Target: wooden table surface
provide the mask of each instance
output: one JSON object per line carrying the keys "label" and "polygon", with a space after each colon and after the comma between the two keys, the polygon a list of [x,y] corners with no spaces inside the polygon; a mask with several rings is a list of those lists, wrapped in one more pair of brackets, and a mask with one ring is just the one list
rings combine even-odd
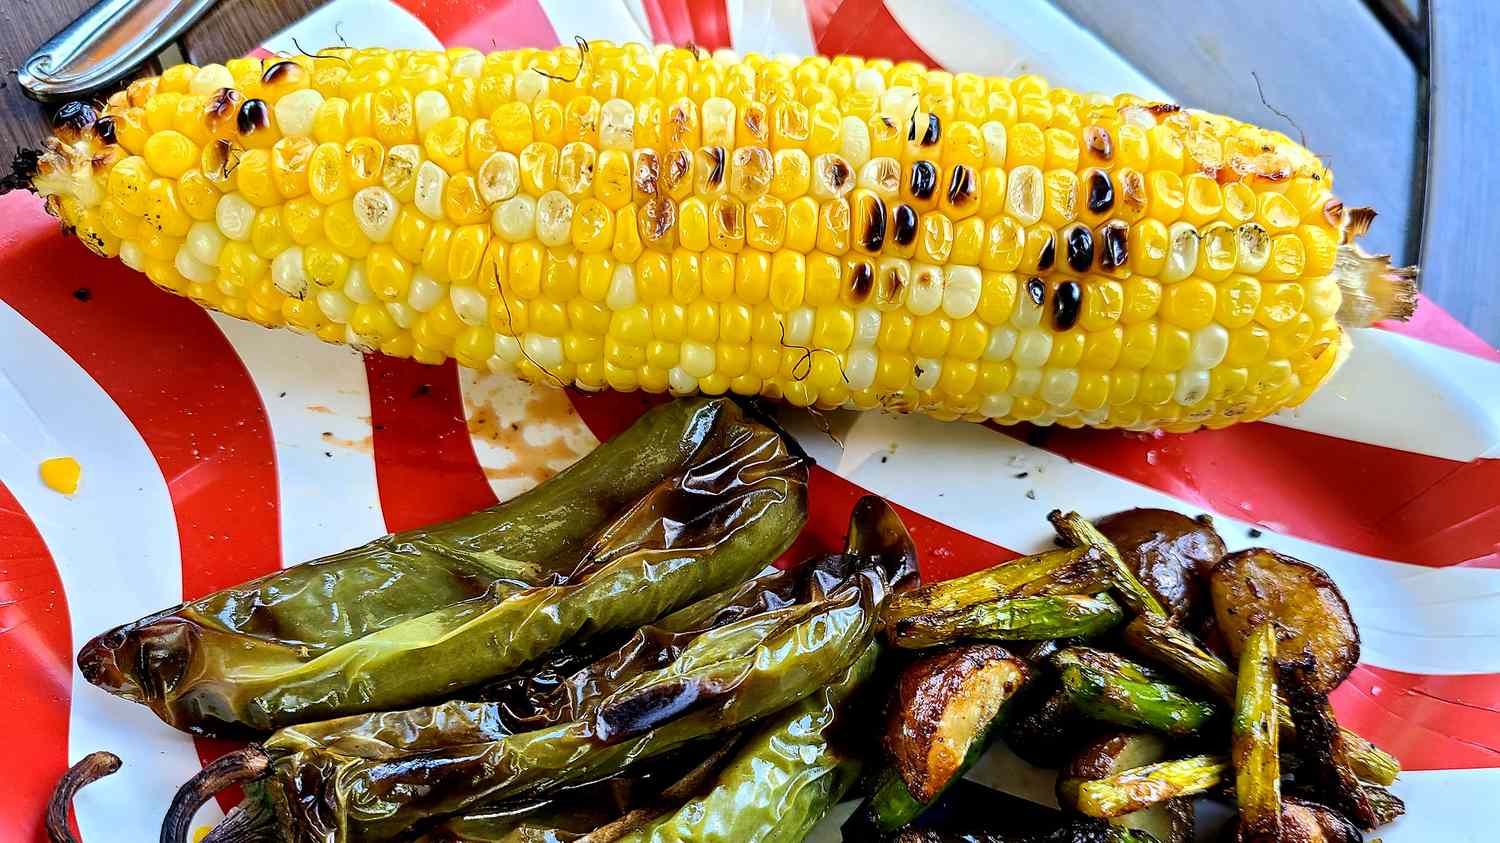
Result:
{"label": "wooden table surface", "polygon": [[[1060,7],[1164,87],[1194,105],[1271,126],[1283,120],[1272,109],[1293,116],[1287,133],[1303,132],[1336,170],[1340,195],[1350,204],[1378,207],[1382,214],[1364,245],[1406,263],[1421,263],[1425,293],[1491,344],[1500,347],[1500,284],[1489,269],[1500,254],[1500,162],[1490,149],[1500,127],[1500,33],[1500,3],[1481,0],[1261,0],[1254,15],[1236,11],[1227,27],[1232,0],[1137,0],[1127,16],[1113,0],[1053,0]],[[201,63],[237,56],[322,3],[318,0],[221,0],[177,45],[186,60]],[[12,69],[39,44],[92,4],[93,0],[53,0],[36,4],[7,3],[0,10],[0,64]],[[13,76],[0,77],[0,151],[35,145],[46,130],[46,111],[24,96]]]}

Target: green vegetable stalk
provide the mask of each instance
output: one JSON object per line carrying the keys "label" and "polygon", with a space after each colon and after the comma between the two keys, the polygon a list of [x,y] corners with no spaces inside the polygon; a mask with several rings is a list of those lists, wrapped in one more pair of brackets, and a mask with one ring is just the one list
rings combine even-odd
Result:
{"label": "green vegetable stalk", "polygon": [[[757,614],[707,632],[692,641],[670,665],[636,675],[605,696],[588,703],[575,720],[522,733],[508,734],[488,704],[457,702],[403,712],[351,717],[283,729],[233,767],[265,766],[257,792],[242,812],[253,817],[274,812],[281,840],[359,843],[399,839],[414,825],[522,797],[544,797],[569,784],[612,776],[628,766],[761,719],[835,682],[870,648],[887,585],[884,574],[867,566],[817,600]],[[200,782],[186,786],[168,816],[162,840],[184,840],[196,803],[213,789]],[[220,834],[214,842],[247,839]]]}
{"label": "green vegetable stalk", "polygon": [[[253,689],[344,647],[411,623],[365,651],[369,658],[404,641],[421,642],[435,612],[452,612],[524,587],[561,584],[569,578],[588,552],[600,549],[591,540],[599,530],[649,492],[725,449],[766,440],[764,427],[747,420],[732,401],[682,400],[646,412],[634,425],[543,484],[499,506],[440,525],[383,537],[363,546],[289,568],[111,630],[86,643],[78,657],[81,672],[90,682],[118,695],[150,706],[167,724],[200,734],[266,730],[288,722],[347,711],[336,701],[304,716],[295,702],[271,703]],[[296,693],[323,698],[323,689],[302,687]]]}
{"label": "green vegetable stalk", "polygon": [[[1122,629],[1124,644],[1139,656],[1171,670],[1225,702],[1234,702],[1238,678],[1230,666],[1196,640],[1192,635],[1163,618],[1140,614]],[[1351,767],[1364,780],[1388,787],[1400,773],[1400,764],[1394,757],[1350,729],[1339,727]],[[1282,737],[1295,740],[1296,728],[1284,695],[1278,692],[1275,703],[1276,715]]]}
{"label": "green vegetable stalk", "polygon": [[1194,734],[1216,716],[1217,710],[1213,705],[1191,698],[1151,671],[1113,654],[1084,647],[1070,647],[1054,656],[1067,697],[1075,709],[1094,719],[1130,728],[1153,730],[1180,737]]}
{"label": "green vegetable stalk", "polygon": [[1232,756],[1236,773],[1236,792],[1239,809],[1241,839],[1249,843],[1276,843],[1280,840],[1282,807],[1280,790],[1279,733],[1277,726],[1275,668],[1277,641],[1275,624],[1267,622],[1255,628],[1248,637],[1241,655],[1236,704],[1232,728]]}
{"label": "green vegetable stalk", "polygon": [[1101,779],[1081,783],[1078,788],[1077,809],[1088,816],[1103,818],[1124,816],[1169,799],[1203,793],[1219,785],[1231,770],[1230,760],[1217,756],[1200,756],[1158,763],[1132,769]]}
{"label": "green vegetable stalk", "polygon": [[928,585],[894,597],[887,610],[887,621],[893,623],[910,616],[928,615],[958,610],[973,604],[1007,598],[1049,595],[1092,594],[1104,591],[1110,585],[1100,552],[1090,547],[1078,547],[1070,549],[1054,550],[1023,557],[963,576]]}
{"label": "green vegetable stalk", "polygon": [[891,641],[898,646],[913,649],[937,646],[962,639],[1014,641],[1094,636],[1113,628],[1124,618],[1119,605],[1106,594],[1002,598],[929,615],[907,615],[889,623],[888,632]]}
{"label": "green vegetable stalk", "polygon": [[1116,547],[1091,523],[1075,512],[1064,514],[1059,510],[1054,510],[1047,516],[1061,540],[1074,547],[1093,547],[1101,553],[1111,582],[1125,604],[1134,613],[1167,617],[1167,612],[1153,593],[1142,583],[1121,557]]}

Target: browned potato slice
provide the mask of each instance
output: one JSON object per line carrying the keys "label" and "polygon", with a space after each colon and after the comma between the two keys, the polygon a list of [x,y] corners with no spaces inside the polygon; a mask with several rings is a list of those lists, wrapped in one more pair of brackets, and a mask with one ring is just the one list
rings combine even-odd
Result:
{"label": "browned potato slice", "polygon": [[1278,635],[1278,665],[1288,665],[1311,658],[1313,665],[1306,677],[1309,691],[1325,694],[1332,692],[1356,666],[1360,655],[1359,635],[1347,604],[1331,577],[1319,567],[1265,549],[1253,548],[1226,556],[1213,569],[1209,580],[1217,625],[1235,658],[1240,655],[1247,637],[1257,625],[1270,620],[1276,624]]}
{"label": "browned potato slice", "polygon": [[1003,648],[989,643],[954,647],[912,662],[901,674],[884,741],[912,797],[923,804],[931,801],[964,769],[970,753],[981,747],[1001,708],[1029,678],[1031,668]]}
{"label": "browned potato slice", "polygon": [[[1363,836],[1353,823],[1333,810],[1315,803],[1288,797],[1283,799],[1280,835],[1276,843],[1363,843]],[[1226,825],[1219,839],[1220,843],[1250,843],[1243,834],[1238,819]]]}
{"label": "browned potato slice", "polygon": [[1138,508],[1115,513],[1099,520],[1095,525],[1116,547],[1122,559],[1176,620],[1199,614],[1205,605],[1204,584],[1210,570],[1225,555],[1225,544],[1206,515],[1196,519],[1167,509]]}

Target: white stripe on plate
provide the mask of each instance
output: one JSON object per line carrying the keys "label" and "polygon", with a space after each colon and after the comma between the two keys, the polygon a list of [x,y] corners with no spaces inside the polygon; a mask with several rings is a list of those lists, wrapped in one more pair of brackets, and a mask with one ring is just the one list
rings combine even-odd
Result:
{"label": "white stripe on plate", "polygon": [[574,36],[582,36],[588,39],[605,39],[617,43],[634,42],[651,43],[649,32],[622,2],[588,2],[584,0],[538,0],[539,5],[549,20],[561,44],[570,44]]}
{"label": "white stripe on plate", "polygon": [[929,56],[949,70],[1006,76],[1038,72],[1054,84],[1080,90],[1113,93],[1125,90],[1152,99],[1169,100],[1166,92],[1091,33],[1078,25],[1046,0],[1011,0],[1003,4],[972,0],[952,0],[935,12],[931,0],[884,0],[888,10],[905,31]]}
{"label": "white stripe on plate", "polygon": [[213,313],[213,319],[237,353],[256,386],[272,432],[277,466],[282,565],[294,564],[353,547],[385,533],[376,480],[366,372],[362,357],[349,349],[327,344],[308,336],[284,330],[271,331],[253,323]]}
{"label": "white stripe on plate", "polygon": [[[74,649],[97,633],[181,601],[181,563],[174,511],[161,470],[136,429],[105,391],[51,340],[4,302],[0,304],[0,444],[0,477],[35,524],[54,559],[66,596]],[[142,806],[166,807],[177,787],[201,769],[190,737],[166,726],[145,707],[117,698],[88,684],[73,671],[68,741],[70,763],[95,750],[106,749],[122,757],[122,771],[85,789],[74,802],[85,841],[156,840],[161,814]],[[79,493],[67,498],[45,487],[38,477],[38,463],[54,456],[74,456],[83,468]],[[212,803],[204,817],[218,818]]]}
{"label": "white stripe on plate", "polygon": [[298,53],[300,48],[314,52],[330,46],[339,46],[345,43],[354,48],[383,47],[394,49],[442,49],[443,45],[419,18],[390,0],[333,0],[265,41],[262,46],[273,52]]}
{"label": "white stripe on plate", "polygon": [[1465,462],[1483,457],[1500,457],[1500,364],[1384,330],[1358,330],[1353,333],[1354,349],[1337,373],[1301,406],[1268,419],[1280,425],[1411,452]]}
{"label": "white stripe on plate", "polygon": [[[1159,507],[1196,512],[1202,508],[1100,470],[1071,461],[983,426],[880,413],[825,415],[845,442],[842,450],[803,413],[787,413],[788,426],[819,463],[867,489],[953,527],[1019,552],[1044,547],[1051,539],[1044,516],[1052,509],[1077,510],[1089,518],[1132,507]],[[1471,568],[1437,569],[1369,557],[1295,537],[1266,532],[1255,542],[1322,566],[1336,579],[1362,626],[1363,660],[1381,667],[1412,672],[1448,674],[1500,672],[1500,633],[1492,623],[1474,624],[1476,618],[1493,618],[1500,610],[1500,570]],[[1215,512],[1218,530],[1236,546],[1252,525]],[[1441,638],[1443,647],[1428,646]]]}
{"label": "white stripe on plate", "polygon": [[[549,475],[566,468],[600,443],[572,408],[566,393],[547,387],[531,385],[513,376],[484,373],[459,367],[459,382],[475,455],[498,499],[507,500],[535,486],[543,473]],[[555,449],[555,454],[538,463],[537,455]]]}
{"label": "white stripe on plate", "polygon": [[815,42],[805,0],[726,0],[726,10],[730,25],[732,47],[741,54],[756,52],[769,55],[781,53],[808,56],[815,53]]}

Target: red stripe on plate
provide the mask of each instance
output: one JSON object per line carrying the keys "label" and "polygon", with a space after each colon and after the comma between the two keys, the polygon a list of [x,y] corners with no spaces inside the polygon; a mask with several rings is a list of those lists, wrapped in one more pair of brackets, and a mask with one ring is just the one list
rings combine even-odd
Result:
{"label": "red stripe on plate", "polygon": [[394,532],[440,522],[495,505],[497,500],[474,453],[455,364],[451,361],[442,366],[428,366],[408,360],[372,355],[365,357],[370,399],[373,443],[378,491],[387,528]]}
{"label": "red stripe on plate", "polygon": [[0,816],[12,816],[17,840],[44,840],[43,819],[51,787],[67,768],[72,657],[71,635],[66,598],[53,558],[37,528],[5,485],[0,483],[0,548],[4,548],[0,569],[0,665],[4,665],[7,680],[0,682],[0,710],[19,727],[9,730],[7,752],[13,759],[25,759],[25,775],[10,778],[8,785],[0,790]]}
{"label": "red stripe on plate", "polygon": [[1500,349],[1494,348],[1445,311],[1423,296],[1413,318],[1407,323],[1391,322],[1378,323],[1380,327],[1442,347],[1472,355],[1495,362],[1500,362]]}
{"label": "red stripe on plate", "polygon": [[[144,277],[116,261],[95,257],[77,243],[58,239],[55,221],[43,213],[31,196],[20,194],[2,204],[13,225],[0,279],[0,295],[72,357],[112,398],[141,435],[165,477],[179,534],[184,599],[192,599],[280,568],[277,476],[271,431],[256,388],[234,350],[204,310],[188,300],[157,289]],[[211,760],[233,744],[198,740],[200,758]],[[85,279],[90,295],[86,303],[73,296],[77,281],[61,279]],[[233,805],[238,795],[220,793],[220,804]]]}
{"label": "red stripe on plate", "polygon": [[[643,0],[642,5],[646,13],[651,36],[654,42],[682,46],[692,42],[697,43],[693,19],[694,11],[689,9],[686,0]],[[707,5],[717,5],[717,0],[711,0]]]}
{"label": "red stripe on plate", "polygon": [[887,58],[893,61],[916,61],[933,68],[940,68],[939,64],[915,43],[880,0],[807,0],[808,13],[818,53],[831,56],[842,54]]}
{"label": "red stripe on plate", "polygon": [[1267,529],[1374,556],[1428,566],[1495,565],[1500,534],[1500,502],[1493,490],[1500,486],[1500,461],[1456,462],[1268,424],[1242,424],[1220,430],[1159,436],[1085,429],[1013,427],[996,429],[1073,460],[1174,496],[1187,503],[1264,525]]}
{"label": "red stripe on plate", "polygon": [[560,42],[544,11],[536,0],[497,0],[480,3],[453,2],[449,0],[397,0],[398,4],[420,19],[443,44],[449,47],[469,47],[488,51],[533,47],[551,48]]}
{"label": "red stripe on plate", "polygon": [[1500,767],[1500,674],[1431,676],[1405,673],[1362,664],[1332,696],[1342,722],[1395,755],[1407,770],[1486,769]]}

